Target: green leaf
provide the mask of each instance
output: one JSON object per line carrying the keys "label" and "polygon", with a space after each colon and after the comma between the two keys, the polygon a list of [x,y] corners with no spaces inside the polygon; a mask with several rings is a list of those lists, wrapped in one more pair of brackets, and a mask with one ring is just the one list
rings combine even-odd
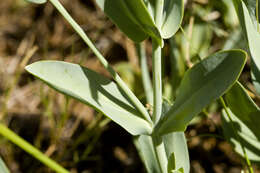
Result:
{"label": "green leaf", "polygon": [[129,38],[136,42],[140,42],[144,40],[150,36],[157,40],[158,44],[163,47],[163,41],[161,37],[160,32],[157,28],[151,16],[150,15],[148,10],[143,1],[144,0],[96,0],[96,1],[99,6],[112,21],[118,26],[120,30],[126,34]]}
{"label": "green leaf", "polygon": [[246,59],[246,53],[242,51],[236,50],[231,50],[229,51],[222,51],[211,55],[203,60],[199,63],[195,65],[185,73],[184,77],[182,81],[179,89],[179,93],[174,104],[159,123],[156,128],[159,134],[165,134],[176,131],[184,131],[189,123],[195,115],[199,114],[206,106],[216,99],[223,95],[225,91],[229,89],[232,86],[239,76],[245,63]]}
{"label": "green leaf", "polygon": [[184,1],[182,0],[165,0],[164,3],[164,13],[163,24],[161,30],[161,34],[164,39],[167,39],[171,37],[177,32],[181,25],[184,13]]}
{"label": "green leaf", "polygon": [[149,123],[142,119],[140,114],[128,100],[115,83],[102,76],[95,72],[88,69],[75,64],[68,63],[59,61],[41,61],[32,64],[26,67],[26,70],[34,75],[39,78],[53,88],[57,90],[62,93],[72,97],[84,103],[93,107],[98,111],[103,113],[125,129],[133,135],[146,134],[151,134],[152,129]]}
{"label": "green leaf", "polygon": [[134,142],[135,142],[135,145],[147,170],[148,173],[156,173],[161,172],[160,168],[157,161],[155,151],[153,144],[153,142],[151,136],[141,135],[137,137]]}
{"label": "green leaf", "polygon": [[31,3],[42,4],[47,2],[47,0],[26,0],[26,1]]}
{"label": "green leaf", "polygon": [[[182,0],[164,0],[164,4],[162,24],[159,29],[161,32],[162,38],[166,39],[170,38],[177,32],[181,25],[184,13],[184,1]],[[144,0],[144,1],[148,8],[151,15],[152,16],[154,16],[155,0]]]}
{"label": "green leaf", "polygon": [[[259,130],[260,118],[260,110],[259,108],[250,97],[247,92],[241,84],[238,82],[233,85],[233,87],[225,94],[225,98],[227,105],[230,109],[228,109],[230,115],[232,120],[231,123],[226,113],[223,110],[223,127],[224,133],[228,140],[232,143],[234,147],[236,152],[243,156],[243,151],[241,147],[240,143],[243,145],[250,160],[260,162],[260,134]],[[232,121],[233,123],[233,127],[235,127],[236,132],[232,128]],[[238,134],[239,140],[237,137],[235,133]]]}
{"label": "green leaf", "polygon": [[[173,159],[170,157],[174,157],[172,156],[174,153],[175,160],[174,167],[175,165],[174,170],[176,170],[183,169],[183,173],[189,173],[190,171],[190,167],[189,154],[186,140],[184,132],[173,132],[163,136],[163,141],[165,148],[166,154],[168,159],[168,168],[173,166],[169,162]],[[163,114],[163,118],[169,110],[170,110],[171,106],[167,101],[164,101],[163,104]]]}
{"label": "green leaf", "polygon": [[[163,141],[165,148],[166,154],[168,159],[168,163],[164,163],[171,167],[169,161],[171,162],[173,153],[174,153],[175,158],[176,158],[174,163],[175,165],[174,169],[183,173],[189,173],[190,171],[189,154],[185,136],[183,132],[174,132],[163,136]],[[156,173],[160,172],[160,168],[157,161],[153,144],[151,136],[142,135],[137,138],[136,137],[135,144],[143,161],[144,162],[148,172],[151,173]],[[164,101],[163,104],[162,116],[164,116],[164,113],[168,112],[171,106],[167,101]]]}
{"label": "green leaf", "polygon": [[248,42],[250,53],[252,57],[252,65],[251,63],[252,69],[253,77],[256,81],[252,82],[257,85],[256,86],[258,93],[260,93],[260,88],[258,87],[260,82],[260,51],[259,47],[260,43],[260,31],[256,31],[259,26],[259,24],[256,19],[256,1],[254,0],[243,0],[245,1],[239,0],[232,0],[235,5],[236,9],[240,22],[241,25]]}
{"label": "green leaf", "polygon": [[10,173],[10,172],[4,162],[0,156],[0,172],[3,173]]}
{"label": "green leaf", "polygon": [[[254,134],[245,123],[244,123],[235,115],[228,109],[229,114],[231,117],[232,121],[231,123],[224,109],[222,112],[222,122],[223,131],[225,136],[233,145],[235,151],[243,157],[244,157],[244,154],[240,144],[245,148],[246,153],[248,157],[251,161],[260,162],[260,142]],[[235,128],[237,135],[235,133],[232,127],[232,123],[233,123],[233,127],[235,127]],[[237,138],[238,136],[239,140]]]}
{"label": "green leaf", "polygon": [[228,106],[236,117],[245,124],[260,141],[260,133],[259,129],[260,121],[260,110],[258,107],[250,97],[247,93],[247,92],[242,85],[238,82],[236,82],[233,86],[225,95],[225,99]]}
{"label": "green leaf", "polygon": [[169,163],[170,160],[171,162],[171,158],[174,152],[175,161],[175,165],[174,170],[176,170],[183,169],[183,173],[189,173],[190,171],[190,165],[188,149],[184,132],[173,132],[169,134],[163,136],[163,140],[165,147],[166,153],[168,158],[168,170],[169,172],[169,167],[172,167],[171,163]]}

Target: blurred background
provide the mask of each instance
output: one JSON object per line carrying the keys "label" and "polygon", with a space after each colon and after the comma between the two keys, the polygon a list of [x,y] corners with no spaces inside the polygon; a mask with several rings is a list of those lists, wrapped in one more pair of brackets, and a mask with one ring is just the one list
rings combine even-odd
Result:
{"label": "blurred background", "polygon": [[[33,145],[68,169],[73,173],[126,172],[124,173],[145,172],[145,169],[138,155],[130,135],[120,127],[101,114],[81,103],[58,93],[30,75],[23,69],[26,65],[39,60],[61,60],[80,64],[111,78],[98,61],[91,51],[50,3],[39,5],[30,4],[22,0],[1,0],[0,5],[0,119],[10,128]],[[241,48],[247,48],[244,44],[237,17],[230,0],[188,0],[185,4],[185,14],[182,28],[171,41],[172,46],[168,40],[163,51],[164,97],[173,101],[176,93],[172,93],[172,89],[178,88],[179,81],[187,67],[198,60],[198,56],[203,57],[220,49]],[[125,37],[97,7],[94,0],[60,0],[65,7],[86,32],[101,52],[119,73],[136,95],[145,103],[145,98],[141,78],[139,62],[134,43]],[[186,134],[190,155],[192,173],[240,173],[244,163],[238,155],[234,153],[231,146],[224,138],[221,127],[220,105],[215,101],[204,112],[197,116],[187,130]],[[12,173],[46,173],[53,172],[22,150],[0,136],[0,154]],[[252,87],[248,64],[244,70],[240,80],[248,88]],[[146,43],[147,61],[151,68],[151,44],[149,39]],[[255,101],[259,103],[259,98],[252,94]]]}

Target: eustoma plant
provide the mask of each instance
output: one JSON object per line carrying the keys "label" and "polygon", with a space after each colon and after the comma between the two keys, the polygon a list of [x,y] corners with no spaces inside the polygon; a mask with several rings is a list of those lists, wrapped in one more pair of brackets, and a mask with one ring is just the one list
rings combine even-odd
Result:
{"label": "eustoma plant", "polygon": [[[147,98],[147,102],[153,105],[153,111],[149,112],[122,80],[118,74],[113,69],[84,32],[68,13],[58,0],[49,0],[71,25],[85,42],[92,50],[96,56],[111,75],[114,81],[107,78],[85,67],[65,62],[57,61],[40,61],[27,66],[26,70],[40,79],[51,87],[64,94],[72,97],[94,108],[108,117],[127,131],[134,136],[134,142],[145,165],[148,172],[165,173],[190,173],[190,167],[189,156],[184,132],[192,119],[213,101],[219,98],[232,87],[235,82],[236,84],[227,96],[227,101],[232,111],[232,100],[237,99],[231,94],[237,91],[243,93],[244,91],[238,83],[236,82],[245,64],[246,58],[246,53],[241,50],[228,50],[215,53],[201,60],[186,71],[179,87],[174,103],[163,100],[162,93],[162,50],[165,40],[173,37],[180,27],[184,13],[184,0],[96,0],[97,4],[104,12],[117,26],[128,37],[139,45],[139,51],[143,76],[143,82]],[[153,81],[151,85],[150,81],[147,66],[141,42],[149,38],[152,40],[152,63]],[[234,0],[238,8],[244,8],[243,24],[247,31],[252,27],[252,23],[247,24],[245,17],[249,16],[242,1],[238,0]],[[245,104],[250,104],[255,113],[260,110],[249,100]],[[44,3],[48,0],[27,0],[36,3]],[[252,37],[248,33],[248,40],[251,41]],[[240,97],[248,99],[246,94]],[[252,132],[257,131],[256,128],[251,128]]]}

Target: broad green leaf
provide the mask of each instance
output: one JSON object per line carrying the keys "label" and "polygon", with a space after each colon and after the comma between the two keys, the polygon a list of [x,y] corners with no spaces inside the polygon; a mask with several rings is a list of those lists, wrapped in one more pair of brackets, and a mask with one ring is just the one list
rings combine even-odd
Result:
{"label": "broad green leaf", "polygon": [[166,39],[171,37],[177,32],[181,25],[184,13],[184,1],[182,0],[165,0],[164,3],[164,9],[163,24],[161,29],[161,33],[162,37]]}
{"label": "broad green leaf", "polygon": [[254,84],[256,84],[256,88],[258,92],[259,94],[260,92],[260,88],[258,87],[260,82],[260,51],[259,47],[260,43],[260,31],[257,31],[259,24],[256,19],[256,1],[254,0],[243,0],[245,1],[239,0],[232,0],[235,5],[236,9],[240,22],[241,25],[248,42],[250,53],[253,61],[251,65],[252,67],[253,78],[255,79]]}
{"label": "broad green leaf", "polygon": [[[168,159],[168,169],[169,167],[169,162],[174,152],[175,161],[174,165],[175,165],[174,169],[176,170],[183,169],[184,172],[182,173],[189,173],[190,171],[190,165],[188,149],[186,140],[184,132],[173,132],[163,136],[163,140],[167,157]],[[172,105],[171,105],[166,101],[164,101],[163,104],[162,115],[163,118],[170,109]]]}
{"label": "broad green leaf", "polygon": [[42,4],[47,2],[47,0],[26,0],[26,1],[31,3]]}
{"label": "broad green leaf", "polygon": [[195,115],[199,114],[203,109],[213,101],[221,96],[232,86],[239,76],[245,63],[246,57],[246,53],[242,51],[236,50],[232,50],[228,51],[222,51],[211,55],[203,60],[199,63],[195,65],[190,69],[186,72],[180,86],[179,91],[174,104],[159,123],[156,128],[159,134],[165,134],[176,131],[184,131],[189,123]]}
{"label": "broad green leaf", "polygon": [[161,172],[160,168],[157,161],[155,151],[153,144],[153,142],[151,136],[141,135],[137,137],[134,142],[140,156],[146,168],[148,173],[156,173]]}
{"label": "broad green leaf", "polygon": [[4,162],[0,156],[0,173],[10,173],[10,172]]}
{"label": "broad green leaf", "polygon": [[[256,162],[260,162],[260,142],[254,134],[249,128],[246,124],[244,124],[241,120],[237,118],[237,116],[232,113],[230,109],[228,109],[229,114],[231,117],[232,121],[231,123],[224,109],[222,112],[222,125],[224,133],[224,134],[228,140],[232,143],[235,151],[243,157],[244,157],[244,154],[241,145],[244,146],[247,155],[249,159]],[[232,122],[234,127],[237,134],[237,136],[235,133],[232,127]],[[236,138],[238,137],[239,139]]]}
{"label": "broad green leaf", "polygon": [[72,97],[92,107],[106,115],[133,135],[146,134],[150,134],[152,129],[149,123],[142,119],[140,115],[134,107],[128,100],[115,83],[102,76],[95,72],[88,69],[75,64],[68,63],[59,61],[41,61],[32,64],[26,67],[26,70],[48,84],[48,85],[62,93]]}
{"label": "broad green leaf", "polygon": [[161,37],[160,32],[157,28],[151,16],[150,15],[148,10],[143,1],[144,0],[96,0],[96,1],[99,6],[105,13],[121,30],[123,32],[131,39],[136,42],[140,42],[144,40],[150,36],[156,40],[160,46],[163,46],[163,41]]}
{"label": "broad green leaf", "polygon": [[[175,170],[183,169],[183,173],[189,173],[190,171],[190,163],[188,149],[184,132],[173,132],[169,134],[163,136],[163,140],[165,147],[168,159],[170,160],[171,155],[174,153],[175,159]],[[169,167],[169,162],[168,165]]]}
{"label": "broad green leaf", "polygon": [[[171,133],[163,136],[163,141],[168,161],[172,161],[172,156],[174,152],[175,160],[175,168],[174,166],[175,171],[179,171],[183,173],[189,173],[190,171],[190,166],[188,149],[185,136],[183,132],[173,132]],[[157,173],[161,171],[157,162],[156,156],[154,152],[154,148],[151,136],[140,135],[135,141],[135,143],[137,147],[142,159],[144,162],[148,172],[151,173]],[[171,105],[165,101],[163,103],[162,117],[170,109]],[[164,163],[168,165],[170,163]]]}
{"label": "broad green leaf", "polygon": [[260,140],[260,133],[259,129],[260,121],[260,110],[258,107],[250,97],[247,93],[247,92],[242,85],[238,82],[236,82],[233,86],[225,95],[225,99],[227,103],[228,106],[236,117],[241,121],[253,132],[256,137]]}
{"label": "broad green leaf", "polygon": [[[157,26],[161,32],[162,38],[167,39],[171,37],[177,32],[181,25],[184,13],[184,1],[182,0],[164,0],[164,6],[163,13],[162,26]],[[147,6],[152,17],[153,16],[154,17],[155,0],[144,0],[144,1]]]}

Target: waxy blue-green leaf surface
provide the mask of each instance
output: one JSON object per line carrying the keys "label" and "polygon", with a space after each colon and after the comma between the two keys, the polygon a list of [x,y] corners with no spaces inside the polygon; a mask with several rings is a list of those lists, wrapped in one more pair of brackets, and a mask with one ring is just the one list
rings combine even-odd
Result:
{"label": "waxy blue-green leaf surface", "polygon": [[[169,162],[170,159],[169,159],[171,156],[173,152],[175,157],[175,170],[182,170],[183,168],[183,173],[189,173],[190,171],[190,163],[188,149],[184,132],[173,132],[169,134],[163,136],[163,140],[165,147],[166,153],[168,158],[168,162]],[[170,164],[168,163],[168,167]]]}
{"label": "waxy blue-green leaf surface", "polygon": [[[225,137],[232,143],[235,151],[243,157],[245,157],[243,151],[241,147],[241,143],[242,144],[245,150],[248,157],[251,161],[260,162],[260,142],[259,140],[244,122],[242,122],[236,115],[235,116],[229,108],[228,110],[229,114],[231,117],[232,121],[231,123],[229,119],[224,109],[222,112],[222,125]],[[231,124],[232,122],[234,127],[236,132],[235,133],[233,129]],[[236,138],[238,137],[239,139]]]}
{"label": "waxy blue-green leaf surface", "polygon": [[[183,170],[183,173],[189,173],[190,171],[190,165],[189,154],[186,139],[184,132],[173,132],[163,136],[163,141],[165,148],[166,153],[168,160],[168,162],[170,161],[173,153],[174,153],[175,161],[174,166],[176,167],[174,168],[177,172],[179,170]],[[164,101],[163,104],[162,115],[163,118],[169,110],[173,106],[170,104],[166,101]],[[168,163],[168,169],[169,168],[171,164],[172,163]]]}
{"label": "waxy blue-green leaf surface", "polygon": [[10,172],[4,162],[0,156],[0,173],[10,173]]}
{"label": "waxy blue-green leaf surface", "polygon": [[260,31],[258,31],[258,29],[257,25],[259,25],[259,24],[256,19],[256,0],[243,0],[245,1],[239,0],[233,0],[233,1],[235,5],[236,9],[242,28],[247,39],[250,52],[252,59],[252,75],[254,80],[253,83],[255,84],[257,92],[260,93],[260,84],[259,86],[260,80],[260,51],[259,47],[260,43]]}
{"label": "waxy blue-green leaf surface", "polygon": [[[162,26],[157,26],[159,29],[161,33],[162,38],[167,39],[171,37],[177,32],[181,25],[184,13],[184,1],[182,0],[164,0],[164,6],[163,13]],[[144,0],[145,3],[152,17],[153,16],[154,17],[155,0]]]}
{"label": "waxy blue-green leaf surface", "polygon": [[41,61],[32,64],[26,67],[27,71],[39,78],[53,88],[84,103],[93,107],[97,110],[101,112],[110,118],[115,122],[121,126],[133,135],[146,134],[150,134],[152,129],[149,123],[144,120],[134,107],[128,100],[115,83],[111,81],[103,76],[95,72],[88,69],[75,64],[68,63],[60,61]]}
{"label": "waxy blue-green leaf surface", "polygon": [[[183,132],[174,132],[163,136],[162,139],[163,142],[165,147],[165,150],[168,161],[172,161],[172,158],[173,152],[175,157],[174,168],[176,172],[179,171],[185,173],[189,173],[190,171],[190,165],[188,149],[186,140],[185,136]],[[156,173],[160,172],[160,168],[157,161],[153,144],[152,138],[151,136],[141,135],[135,141],[135,143],[143,161],[144,161],[146,167],[148,172],[151,173]],[[162,117],[170,109],[171,105],[165,101],[163,103]],[[171,168],[172,168],[172,164],[166,163],[165,164]]]}
{"label": "waxy blue-green leaf surface", "polygon": [[47,2],[47,0],[26,0],[26,1],[31,3],[42,4]]}
{"label": "waxy blue-green leaf surface", "polygon": [[247,93],[247,92],[242,85],[238,82],[236,82],[232,88],[225,94],[225,99],[228,106],[235,116],[247,126],[254,134],[259,140],[260,138],[260,132],[259,128],[260,122],[260,110],[258,107]]}
{"label": "waxy blue-green leaf surface", "polygon": [[150,36],[157,40],[158,44],[162,46],[163,45],[163,41],[161,37],[160,32],[157,28],[143,1],[144,0],[96,0],[96,1],[99,6],[112,21],[118,26],[120,30],[126,34],[129,38],[136,42],[140,42],[144,40]]}
{"label": "waxy blue-green leaf surface", "polygon": [[246,53],[242,51],[236,50],[232,50],[228,51],[224,51],[213,54],[203,60],[199,63],[195,65],[190,69],[186,72],[180,86],[179,91],[174,104],[170,110],[166,114],[157,126],[156,129],[159,134],[165,134],[176,131],[184,131],[189,123],[195,115],[199,114],[206,106],[224,94],[224,92],[230,88],[238,78],[244,66],[246,58]]}
{"label": "waxy blue-green leaf surface", "polygon": [[155,150],[153,144],[152,137],[150,136],[145,135],[141,135],[137,137],[134,142],[140,156],[145,166],[148,173],[156,173],[161,172],[160,167],[156,158]]}
{"label": "waxy blue-green leaf surface", "polygon": [[177,32],[181,25],[184,13],[184,1],[182,0],[164,0],[164,8],[163,19],[163,23],[161,29],[161,33],[162,37],[166,39],[171,37]]}
{"label": "waxy blue-green leaf surface", "polygon": [[[260,133],[259,129],[260,119],[260,110],[259,108],[250,97],[247,92],[242,85],[237,81],[233,86],[225,95],[225,100],[228,107],[229,107],[228,111],[232,120],[231,123],[229,119],[225,111],[222,111],[223,117],[223,127],[224,133],[227,138],[233,145],[236,152],[243,156],[244,154],[242,149],[241,144],[243,145],[250,160],[260,162]],[[234,126],[235,129],[235,133],[233,128]],[[232,126],[232,122],[233,124],[233,127]]]}

